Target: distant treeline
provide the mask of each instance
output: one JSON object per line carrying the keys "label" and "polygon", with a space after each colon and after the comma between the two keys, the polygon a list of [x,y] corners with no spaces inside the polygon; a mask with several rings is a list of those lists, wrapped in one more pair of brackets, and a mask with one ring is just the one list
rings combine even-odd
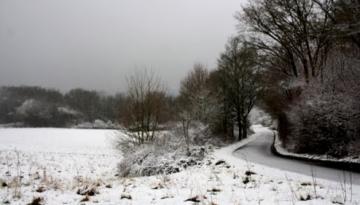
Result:
{"label": "distant treeline", "polygon": [[117,116],[119,112],[119,108],[124,101],[123,94],[107,95],[94,91],[79,89],[74,89],[64,94],[56,90],[39,87],[23,86],[17,87],[0,87],[0,124],[17,123],[24,126],[41,127],[65,127],[77,125],[81,123],[88,122],[92,123],[96,120],[99,122],[105,122],[111,124],[116,121]]}

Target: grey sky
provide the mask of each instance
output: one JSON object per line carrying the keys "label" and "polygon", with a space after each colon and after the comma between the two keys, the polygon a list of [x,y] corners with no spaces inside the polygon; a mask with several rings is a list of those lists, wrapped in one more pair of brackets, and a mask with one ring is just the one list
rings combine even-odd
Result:
{"label": "grey sky", "polygon": [[234,13],[239,10],[242,0],[0,0],[0,85],[39,85],[59,89],[64,91],[77,87],[100,90],[112,93],[124,90],[124,76],[135,68],[149,67],[163,78],[171,91],[177,91],[180,80],[192,66],[196,62],[200,62],[211,68],[215,66],[218,55],[223,49],[228,37],[236,33]]}

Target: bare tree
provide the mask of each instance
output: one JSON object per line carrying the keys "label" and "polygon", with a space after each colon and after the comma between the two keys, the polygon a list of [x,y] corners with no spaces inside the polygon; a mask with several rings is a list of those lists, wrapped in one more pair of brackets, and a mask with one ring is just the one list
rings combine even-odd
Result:
{"label": "bare tree", "polygon": [[226,84],[224,90],[225,97],[231,109],[239,129],[239,139],[247,138],[247,131],[249,124],[247,119],[249,114],[255,103],[258,94],[260,90],[259,77],[259,70],[257,64],[257,57],[258,57],[256,49],[252,47],[246,42],[243,41],[237,37],[231,39],[229,43],[226,47],[226,51],[221,56],[218,64],[221,77]]}
{"label": "bare tree", "polygon": [[241,22],[245,21],[255,33],[261,34],[259,38],[256,38],[255,45],[269,56],[273,56],[272,60],[277,60],[276,65],[280,62],[285,64],[281,70],[295,77],[303,76],[307,82],[319,75],[328,50],[329,49],[331,28],[329,25],[329,15],[321,10],[312,0],[258,0],[243,9],[244,15],[238,13],[237,18]]}
{"label": "bare tree", "polygon": [[154,139],[155,133],[161,120],[161,116],[164,111],[164,107],[165,101],[166,96],[164,87],[160,79],[152,72],[145,70],[142,71],[136,71],[134,75],[130,76],[127,80],[128,86],[125,105],[123,113],[120,120],[125,126],[131,135],[136,141],[136,142],[141,144]]}
{"label": "bare tree", "polygon": [[209,119],[209,115],[211,111],[210,96],[209,90],[207,87],[209,77],[209,73],[207,69],[204,65],[200,64],[195,64],[192,70],[188,74],[181,82],[179,100],[179,114],[178,116],[182,124],[182,129],[188,149],[191,140],[189,134],[189,129],[193,121],[199,121],[204,123],[208,123]]}
{"label": "bare tree", "polygon": [[360,1],[354,0],[312,0],[318,5],[319,5],[323,12],[326,13],[329,17],[336,33],[334,36],[342,38],[348,39],[360,49],[360,25],[359,21],[360,17]]}
{"label": "bare tree", "polygon": [[212,103],[215,104],[211,117],[210,123],[210,127],[213,133],[217,135],[223,135],[225,141],[234,139],[234,127],[230,102],[228,100],[226,95],[227,91],[227,84],[230,83],[225,81],[227,80],[223,78],[221,70],[217,69],[210,73],[209,81],[208,85],[210,90],[210,94],[212,98]]}
{"label": "bare tree", "polygon": [[180,92],[180,98],[182,105],[183,110],[188,110],[192,112],[193,120],[201,121],[207,123],[208,103],[209,91],[207,87],[207,82],[209,78],[209,73],[207,69],[204,65],[200,64],[195,64],[192,70],[188,74],[185,79],[181,81]]}

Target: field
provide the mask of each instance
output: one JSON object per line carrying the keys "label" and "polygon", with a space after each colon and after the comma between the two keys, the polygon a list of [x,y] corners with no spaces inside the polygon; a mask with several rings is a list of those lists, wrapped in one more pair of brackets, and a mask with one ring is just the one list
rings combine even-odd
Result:
{"label": "field", "polygon": [[191,204],[195,202],[202,204],[330,204],[360,204],[360,187],[348,181],[331,182],[310,177],[282,171],[251,163],[235,157],[231,154],[235,149],[246,142],[241,142],[218,150],[206,157],[205,165],[190,168],[183,172],[168,176],[162,175],[150,177],[130,178],[118,178],[117,173],[117,165],[122,158],[120,153],[112,147],[113,140],[122,133],[112,130],[44,129],[10,129],[0,129],[0,204],[27,204],[37,199],[43,204],[171,204]]}

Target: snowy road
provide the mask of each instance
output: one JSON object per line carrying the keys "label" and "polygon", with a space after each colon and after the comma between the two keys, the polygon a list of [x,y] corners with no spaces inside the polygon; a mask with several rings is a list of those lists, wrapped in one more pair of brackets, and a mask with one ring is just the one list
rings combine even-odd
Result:
{"label": "snowy road", "polygon": [[[276,156],[271,152],[271,147],[273,140],[273,132],[267,128],[263,127],[257,127],[256,130],[256,139],[240,149],[234,153],[235,156],[243,159],[253,163],[264,165],[275,168],[283,170],[302,174],[312,176],[312,172],[318,178],[326,179],[334,181],[344,181],[344,174],[346,174],[346,180],[349,181],[350,179],[350,173],[344,173],[343,171],[325,167],[318,166],[307,162],[296,160],[287,159]],[[360,173],[351,173],[351,178],[354,184],[360,185]]]}

